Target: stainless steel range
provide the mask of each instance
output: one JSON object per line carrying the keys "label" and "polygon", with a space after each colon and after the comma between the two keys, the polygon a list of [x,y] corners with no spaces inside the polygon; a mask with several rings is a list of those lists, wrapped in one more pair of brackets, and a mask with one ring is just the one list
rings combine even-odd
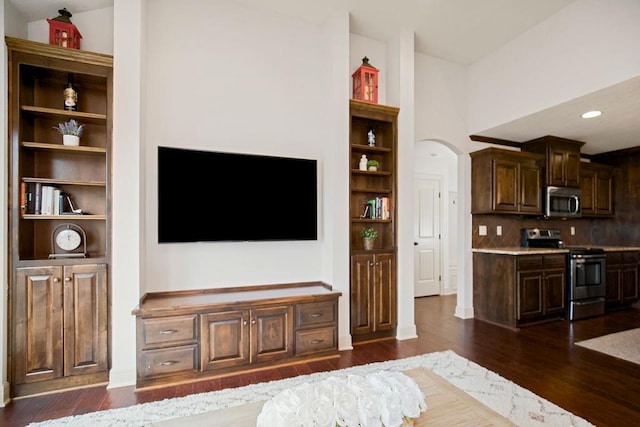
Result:
{"label": "stainless steel range", "polygon": [[561,239],[561,235],[559,229],[543,229],[535,228],[531,229],[522,229],[522,247],[552,248],[568,248],[567,259],[567,308],[566,319],[574,320],[601,315],[605,313],[606,279],[606,257],[603,249],[590,247],[565,247]]}

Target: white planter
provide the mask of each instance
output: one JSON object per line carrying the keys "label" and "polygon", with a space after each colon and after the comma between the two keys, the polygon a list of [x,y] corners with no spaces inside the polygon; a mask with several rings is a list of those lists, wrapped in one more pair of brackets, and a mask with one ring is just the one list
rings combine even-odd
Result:
{"label": "white planter", "polygon": [[63,135],[63,145],[75,146],[79,146],[79,137],[74,135]]}

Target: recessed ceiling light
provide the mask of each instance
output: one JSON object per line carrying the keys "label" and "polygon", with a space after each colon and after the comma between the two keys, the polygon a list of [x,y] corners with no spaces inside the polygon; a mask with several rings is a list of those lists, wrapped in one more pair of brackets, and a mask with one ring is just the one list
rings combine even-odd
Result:
{"label": "recessed ceiling light", "polygon": [[584,118],[592,118],[600,116],[602,113],[603,112],[596,110],[592,110],[594,111],[589,111],[582,114],[581,117]]}

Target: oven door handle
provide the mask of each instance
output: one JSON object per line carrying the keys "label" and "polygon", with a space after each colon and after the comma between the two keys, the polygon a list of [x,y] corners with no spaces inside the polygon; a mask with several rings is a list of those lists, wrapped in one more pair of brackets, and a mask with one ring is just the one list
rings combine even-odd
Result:
{"label": "oven door handle", "polygon": [[591,260],[598,259],[605,261],[607,257],[600,255],[596,254],[592,254],[592,255],[587,254],[585,255],[574,255],[572,256],[572,260],[577,263],[583,263],[587,260]]}

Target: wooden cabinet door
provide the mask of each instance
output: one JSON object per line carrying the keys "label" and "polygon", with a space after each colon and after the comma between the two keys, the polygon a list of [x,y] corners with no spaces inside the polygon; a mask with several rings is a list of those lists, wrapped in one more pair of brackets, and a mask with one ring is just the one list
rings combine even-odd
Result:
{"label": "wooden cabinet door", "polygon": [[496,159],[493,163],[493,169],[492,174],[494,182],[493,195],[493,210],[500,212],[517,212],[519,208],[519,169],[518,162],[501,159]]}
{"label": "wooden cabinet door", "polygon": [[542,213],[541,178],[541,171],[540,166],[524,164],[524,163],[519,166],[520,175],[519,173],[519,188],[520,196],[518,209],[520,212],[533,213]]}
{"label": "wooden cabinet door", "polygon": [[639,254],[636,252],[625,252],[622,254],[623,264],[621,275],[622,280],[620,285],[621,301],[623,303],[631,303],[638,300],[638,266]]}
{"label": "wooden cabinet door", "polygon": [[614,304],[619,303],[622,299],[621,289],[622,275],[622,252],[610,252],[606,254],[606,304]]}
{"label": "wooden cabinet door", "polygon": [[611,169],[607,167],[601,167],[596,171],[595,188],[595,213],[599,215],[613,215],[614,211],[613,206],[613,178]]}
{"label": "wooden cabinet door", "polygon": [[251,362],[263,362],[286,358],[293,355],[293,309],[291,305],[285,306],[258,308],[251,310],[251,332],[250,336],[251,354]]}
{"label": "wooden cabinet door", "polygon": [[564,185],[572,187],[579,187],[580,183],[580,165],[581,167],[580,153],[576,151],[566,151],[564,158]]}
{"label": "wooden cabinet door", "polygon": [[543,272],[538,269],[533,271],[519,271],[517,282],[517,316],[518,320],[522,320],[543,315],[543,298],[542,294],[543,288]]}
{"label": "wooden cabinet door", "polygon": [[561,314],[565,312],[566,296],[566,274],[564,269],[551,269],[545,270],[544,277],[544,283],[543,294],[544,300],[543,311],[545,315],[556,314]]}
{"label": "wooden cabinet door", "polygon": [[62,267],[30,267],[16,269],[16,282],[13,288],[12,321],[13,330],[12,339],[13,349],[12,354],[13,382],[18,384],[34,382],[58,378],[63,376],[64,359],[63,354],[63,294]]}
{"label": "wooden cabinet door", "polygon": [[550,148],[548,151],[547,168],[548,166],[547,177],[547,185],[560,186],[565,186],[578,187],[580,184],[580,155],[579,151],[568,151],[563,148]]}
{"label": "wooden cabinet door", "polygon": [[374,328],[371,311],[373,307],[372,280],[373,255],[365,254],[358,254],[351,257],[351,288],[350,292],[351,304],[351,333],[354,335],[373,332]]}
{"label": "wooden cabinet door", "polygon": [[200,327],[201,339],[201,370],[210,370],[242,365],[250,363],[249,340],[250,327],[249,323],[250,315],[248,310],[233,310],[220,312],[206,313],[202,314]]}
{"label": "wooden cabinet door", "polygon": [[582,215],[594,215],[596,212],[596,172],[590,165],[583,165],[581,172],[581,182],[580,184],[581,192]]}
{"label": "wooden cabinet door", "polygon": [[373,326],[375,331],[389,330],[395,328],[396,324],[396,301],[395,268],[394,255],[390,253],[384,253],[375,255],[373,268],[374,274],[374,287],[373,291],[374,299],[373,315],[374,319]]}
{"label": "wooden cabinet door", "polygon": [[64,376],[102,372],[108,369],[107,355],[108,333],[107,274],[106,265],[76,265],[64,267],[63,275],[64,287]]}

